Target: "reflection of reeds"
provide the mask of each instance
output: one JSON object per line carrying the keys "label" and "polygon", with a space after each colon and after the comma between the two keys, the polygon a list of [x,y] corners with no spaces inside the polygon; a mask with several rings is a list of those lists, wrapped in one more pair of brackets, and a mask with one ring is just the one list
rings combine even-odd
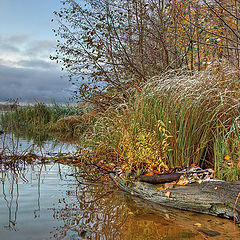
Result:
{"label": "reflection of reeds", "polygon": [[[14,168],[10,169],[3,169],[1,165],[1,171],[2,175],[1,177],[2,187],[2,191],[3,197],[6,203],[6,205],[8,209],[8,229],[16,231],[16,227],[18,210],[19,189],[18,185],[18,181],[20,177],[21,174],[19,169]],[[15,198],[15,209],[13,209],[13,202]],[[10,189],[9,190],[9,195],[7,192],[6,188]],[[22,179],[26,179],[22,176],[21,177]],[[7,185],[6,187],[4,186]]]}
{"label": "reflection of reeds", "polygon": [[[41,200],[40,202],[41,197],[40,193],[41,185],[41,179],[43,170],[46,166],[42,164],[38,166],[26,165],[22,164],[20,165],[12,166],[1,164],[1,170],[0,168],[1,176],[1,186],[3,198],[6,204],[6,208],[8,209],[8,230],[13,231],[17,231],[17,221],[18,211],[21,206],[19,204],[19,200],[20,196],[25,194],[24,190],[21,192],[18,185],[25,183],[24,184],[31,182],[32,174],[36,174],[37,180],[37,209],[33,209],[34,218],[40,217],[40,212],[41,208],[40,206]],[[59,168],[59,174],[61,174],[61,168]],[[45,168],[45,175],[47,171]]]}
{"label": "reflection of reeds", "polygon": [[59,201],[58,208],[52,208],[54,219],[65,222],[54,231],[54,238],[60,239],[68,234],[68,232],[74,232],[78,237],[90,239],[121,239],[121,229],[127,219],[127,215],[128,211],[125,205],[125,203],[120,200],[115,192],[116,189],[105,185],[77,185],[74,190],[67,193],[69,197]]}

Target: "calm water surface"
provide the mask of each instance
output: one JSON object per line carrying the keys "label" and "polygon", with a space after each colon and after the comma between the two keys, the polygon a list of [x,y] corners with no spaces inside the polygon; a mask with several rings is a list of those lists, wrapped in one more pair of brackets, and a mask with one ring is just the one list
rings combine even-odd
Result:
{"label": "calm water surface", "polygon": [[[21,165],[17,168],[13,168],[3,165],[0,166],[0,240],[61,239],[137,239],[141,240],[150,239],[207,239],[208,235],[217,235],[208,238],[211,239],[240,239],[240,228],[234,225],[231,221],[210,216],[176,210],[158,206],[126,194],[118,189],[112,184],[80,184],[74,176],[76,170],[73,166],[69,166],[57,164],[51,164],[47,165]],[[22,146],[28,143],[23,139],[19,139]],[[61,150],[72,150],[64,146],[60,145]],[[53,143],[48,143],[48,147],[51,148]],[[201,224],[199,228],[196,223]]]}

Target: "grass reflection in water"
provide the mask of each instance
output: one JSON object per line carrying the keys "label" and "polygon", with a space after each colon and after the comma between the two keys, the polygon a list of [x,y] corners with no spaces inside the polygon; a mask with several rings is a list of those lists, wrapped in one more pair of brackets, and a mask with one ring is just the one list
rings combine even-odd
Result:
{"label": "grass reflection in water", "polygon": [[[74,177],[74,173],[81,171],[73,166],[68,166],[59,164],[39,165],[20,165],[16,167],[1,165],[0,206],[0,239],[94,239],[195,239],[203,239],[206,235],[199,231],[203,228],[213,230],[219,233],[214,239],[237,239],[239,236],[239,230],[234,228],[233,223],[229,221],[216,218],[211,216],[203,215],[160,207],[126,194],[116,189],[111,183],[105,184],[86,182],[80,185],[81,179]],[[198,222],[202,224],[201,229],[193,225]]]}

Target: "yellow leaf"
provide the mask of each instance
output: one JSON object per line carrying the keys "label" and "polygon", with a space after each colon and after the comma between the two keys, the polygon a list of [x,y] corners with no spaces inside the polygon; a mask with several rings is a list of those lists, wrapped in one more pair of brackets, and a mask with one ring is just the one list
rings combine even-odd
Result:
{"label": "yellow leaf", "polygon": [[164,195],[169,198],[171,193],[169,192],[168,192]]}
{"label": "yellow leaf", "polygon": [[177,183],[177,185],[179,185],[183,186],[189,184],[189,181],[188,180],[180,179]]}
{"label": "yellow leaf", "polygon": [[158,121],[159,125],[160,125],[164,127],[166,127],[166,126],[163,121],[160,120]]}
{"label": "yellow leaf", "polygon": [[194,226],[201,227],[201,223],[195,223]]}
{"label": "yellow leaf", "polygon": [[212,169],[208,169],[209,174],[210,173],[214,173],[215,171]]}
{"label": "yellow leaf", "polygon": [[214,189],[217,190],[219,188],[215,187]]}
{"label": "yellow leaf", "polygon": [[228,161],[232,158],[228,155],[227,155],[223,158]]}
{"label": "yellow leaf", "polygon": [[134,195],[134,193],[135,192],[131,191],[131,195]]}

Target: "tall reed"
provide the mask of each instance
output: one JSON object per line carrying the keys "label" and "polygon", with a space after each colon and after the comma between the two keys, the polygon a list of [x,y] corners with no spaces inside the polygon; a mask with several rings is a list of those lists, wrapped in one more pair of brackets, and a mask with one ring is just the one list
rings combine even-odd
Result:
{"label": "tall reed", "polygon": [[[224,63],[213,63],[207,70],[198,72],[190,72],[182,70],[176,71],[171,71],[163,75],[154,77],[144,84],[141,89],[136,92],[133,98],[129,99],[129,103],[119,106],[119,108],[97,121],[93,129],[92,133],[88,133],[88,141],[92,141],[93,148],[98,149],[100,145],[106,148],[110,147],[121,159],[125,159],[127,165],[138,166],[141,156],[145,156],[145,161],[141,160],[142,166],[146,167],[151,159],[146,152],[154,154],[158,152],[161,159],[164,164],[170,167],[196,165],[216,168],[216,176],[225,179],[236,180],[239,173],[239,138],[240,94],[240,78],[239,71],[232,67]],[[226,165],[226,159],[228,155],[235,163],[230,162],[231,166]],[[164,136],[162,131],[159,127],[159,121],[164,124]],[[156,150],[156,142],[158,142],[158,150]],[[164,141],[165,145],[160,144]],[[231,173],[235,176],[230,177]]]}
{"label": "tall reed", "polygon": [[[239,72],[235,69],[227,65],[216,63],[205,71],[192,73],[183,71],[174,71],[152,79],[143,87],[143,91],[136,98],[134,105],[135,119],[142,127],[154,130],[156,121],[161,120],[166,123],[166,128],[172,137],[170,138],[172,150],[169,154],[169,164],[173,166],[179,165],[184,166],[192,164],[203,165],[214,165],[214,141],[224,131],[230,131],[235,119],[239,119],[240,107],[239,103],[240,97],[240,85]],[[237,141],[236,135],[231,135]],[[217,128],[218,134],[215,133]]]}

